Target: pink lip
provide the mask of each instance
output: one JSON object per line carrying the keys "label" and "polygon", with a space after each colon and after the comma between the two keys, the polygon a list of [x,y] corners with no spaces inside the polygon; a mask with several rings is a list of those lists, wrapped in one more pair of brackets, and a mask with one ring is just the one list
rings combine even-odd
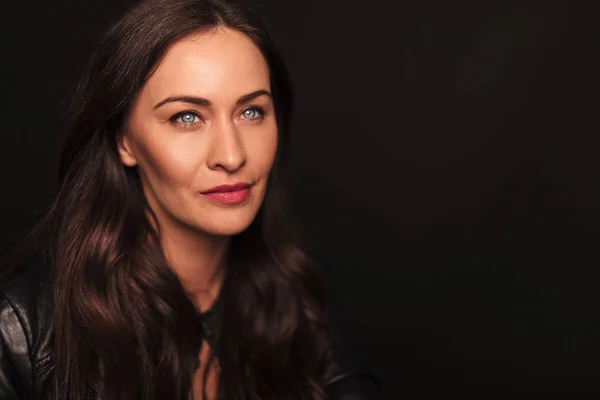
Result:
{"label": "pink lip", "polygon": [[239,183],[232,185],[223,185],[215,187],[204,192],[201,193],[210,199],[219,203],[231,205],[239,204],[245,201],[250,195],[251,189],[251,185],[246,183]]}

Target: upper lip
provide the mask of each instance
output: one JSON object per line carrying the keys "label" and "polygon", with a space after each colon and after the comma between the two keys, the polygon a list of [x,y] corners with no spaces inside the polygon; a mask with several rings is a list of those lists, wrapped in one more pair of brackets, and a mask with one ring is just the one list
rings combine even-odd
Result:
{"label": "upper lip", "polygon": [[214,187],[203,192],[200,193],[204,194],[220,192],[231,192],[243,190],[249,188],[251,185],[248,183],[235,183],[237,184],[227,185],[222,185]]}

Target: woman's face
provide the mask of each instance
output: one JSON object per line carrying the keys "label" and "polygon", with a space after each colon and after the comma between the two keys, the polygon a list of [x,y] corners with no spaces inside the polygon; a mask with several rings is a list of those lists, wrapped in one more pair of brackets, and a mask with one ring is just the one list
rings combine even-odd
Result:
{"label": "woman's face", "polygon": [[274,109],[270,93],[269,69],[259,50],[249,38],[240,32],[223,28],[217,29],[184,38],[173,45],[134,101],[119,144],[120,158],[125,165],[138,167],[145,195],[160,224],[167,224],[213,235],[234,235],[246,229],[254,219],[264,198],[269,174],[275,157],[278,135]]}

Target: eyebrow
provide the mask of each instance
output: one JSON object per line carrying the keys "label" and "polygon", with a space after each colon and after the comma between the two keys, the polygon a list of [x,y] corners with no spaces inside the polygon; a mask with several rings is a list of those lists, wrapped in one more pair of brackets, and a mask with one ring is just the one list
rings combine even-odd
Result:
{"label": "eyebrow", "polygon": [[[173,96],[166,98],[155,105],[153,108],[155,110],[168,103],[177,102],[183,102],[188,103],[195,104],[199,106],[211,107],[212,105],[211,101],[205,98],[200,97],[196,96],[190,96],[182,95],[180,96]],[[271,93],[267,90],[261,89],[242,96],[236,101],[236,106],[249,102],[258,97],[265,95],[272,99]]]}

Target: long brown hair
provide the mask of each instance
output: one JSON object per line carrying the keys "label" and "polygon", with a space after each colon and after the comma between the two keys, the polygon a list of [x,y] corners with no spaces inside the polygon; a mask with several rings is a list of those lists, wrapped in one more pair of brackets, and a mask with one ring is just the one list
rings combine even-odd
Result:
{"label": "long brown hair", "polygon": [[222,26],[243,32],[254,41],[268,63],[280,139],[278,152],[262,207],[251,227],[233,239],[228,271],[215,307],[216,316],[212,354],[219,359],[221,370],[219,387],[226,400],[322,398],[320,371],[328,351],[324,299],[317,270],[292,243],[283,214],[280,172],[283,152],[287,144],[293,102],[290,80],[280,55],[263,23],[249,9],[219,0],[149,0],[137,4],[105,34],[79,84],[72,103],[69,126],[61,146],[58,170],[59,191],[49,211],[28,241],[47,248],[53,281],[55,338],[53,394],[56,399],[82,400],[95,393],[106,399],[188,399],[200,348],[207,333],[197,312],[168,265],[159,247],[158,235],[147,218],[148,208],[136,169],[125,168],[118,157],[117,138],[132,101],[170,46],[186,35]]}

